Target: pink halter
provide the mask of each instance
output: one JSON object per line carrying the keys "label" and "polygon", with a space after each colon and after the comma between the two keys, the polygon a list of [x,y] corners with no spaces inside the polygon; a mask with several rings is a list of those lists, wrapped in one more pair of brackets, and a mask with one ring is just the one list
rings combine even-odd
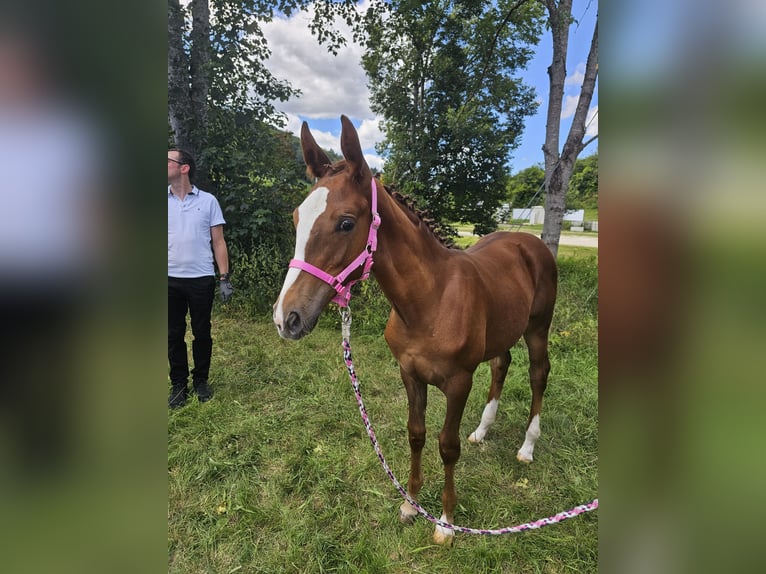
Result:
{"label": "pink halter", "polygon": [[[374,177],[371,182],[371,207],[372,219],[365,248],[347,267],[335,277],[302,260],[292,259],[289,264],[289,268],[296,268],[305,271],[327,283],[338,293],[332,300],[341,307],[347,307],[351,296],[351,287],[357,282],[368,278],[373,262],[373,255],[377,248],[377,234],[381,221],[380,217],[377,211],[377,191]],[[359,278],[344,284],[349,275],[361,266],[363,266],[363,272]]]}

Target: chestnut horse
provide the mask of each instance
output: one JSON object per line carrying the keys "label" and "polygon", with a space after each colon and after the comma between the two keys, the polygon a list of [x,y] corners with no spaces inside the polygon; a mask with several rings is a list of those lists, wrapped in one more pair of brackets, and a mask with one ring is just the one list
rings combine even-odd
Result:
{"label": "chestnut horse", "polygon": [[[494,422],[502,389],[511,360],[510,349],[523,335],[529,351],[532,398],[525,439],[516,456],[522,462],[532,462],[535,443],[540,435],[540,413],[549,370],[548,337],[557,290],[557,266],[551,252],[539,238],[527,233],[494,232],[464,251],[447,248],[417,214],[391,196],[371,172],[363,156],[357,133],[349,119],[342,115],[341,148],[344,159],[333,164],[317,144],[304,121],[301,133],[302,150],[309,174],[318,179],[308,197],[292,214],[296,228],[295,255],[274,308],[274,320],[280,336],[297,340],[311,332],[325,306],[339,295],[330,283],[340,272],[344,284],[362,275],[361,263],[348,274],[348,265],[366,251],[375,200],[381,221],[372,271],[392,307],[384,336],[398,364],[409,402],[408,432],[411,454],[407,491],[415,501],[424,481],[421,458],[426,436],[425,417],[428,384],[436,386],[446,395],[446,416],[439,438],[439,450],[444,465],[443,508],[442,520],[452,524],[457,499],[453,471],[460,455],[459,427],[477,366],[485,360],[491,363],[491,386],[480,424],[467,440],[480,443]],[[440,544],[451,544],[454,531],[437,526],[433,539]],[[402,522],[411,522],[418,513],[406,500],[399,509]]]}

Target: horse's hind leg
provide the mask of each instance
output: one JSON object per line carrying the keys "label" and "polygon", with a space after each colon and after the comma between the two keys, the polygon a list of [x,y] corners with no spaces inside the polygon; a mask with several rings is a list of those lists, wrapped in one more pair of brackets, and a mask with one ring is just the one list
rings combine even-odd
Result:
{"label": "horse's hind leg", "polygon": [[550,364],[548,356],[548,324],[544,328],[540,328],[528,330],[524,336],[528,349],[530,362],[529,373],[532,399],[529,417],[526,429],[525,441],[517,454],[517,459],[522,462],[532,462],[535,444],[540,435],[540,412],[542,407],[543,397],[547,384],[547,380],[550,369]]}
{"label": "horse's hind leg", "polygon": [[489,429],[495,421],[499,401],[500,397],[508,370],[511,363],[511,356],[509,350],[505,353],[490,360],[491,378],[491,383],[486,404],[482,415],[480,424],[476,429],[468,438],[469,442],[476,443],[481,443]]}

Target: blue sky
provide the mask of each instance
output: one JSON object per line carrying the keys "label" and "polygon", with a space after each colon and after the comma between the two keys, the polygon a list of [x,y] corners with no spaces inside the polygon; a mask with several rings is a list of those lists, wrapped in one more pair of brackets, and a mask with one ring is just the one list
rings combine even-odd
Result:
{"label": "blue sky", "polygon": [[[536,54],[526,71],[521,74],[527,84],[534,87],[541,102],[536,115],[526,119],[521,145],[514,153],[511,162],[514,173],[524,168],[544,162],[542,148],[545,138],[545,129],[547,109],[547,99],[549,90],[547,70],[552,58],[552,41],[550,32],[546,31],[537,48]],[[567,83],[565,87],[564,108],[567,109],[567,98],[572,114],[580,91],[581,81],[572,84],[579,77],[574,74],[584,72],[597,15],[598,5],[596,0],[574,0],[572,13],[578,23],[572,25],[570,32],[567,66]],[[561,129],[562,146],[571,124],[572,116],[570,115],[562,120]],[[582,152],[581,158],[597,151],[597,139]],[[598,82],[591,105],[591,109],[598,107]],[[597,134],[598,119],[597,115],[590,124],[590,129],[595,129]]]}
{"label": "blue sky", "polygon": [[[288,130],[298,134],[302,121],[307,120],[318,143],[323,147],[339,151],[340,115],[347,114],[357,128],[368,163],[374,167],[382,167],[382,160],[374,150],[374,144],[382,139],[377,119],[369,108],[369,91],[366,85],[366,77],[359,62],[363,51],[359,46],[349,44],[335,57],[319,46],[308,30],[309,15],[298,14],[289,19],[278,18],[263,27],[273,55],[266,64],[277,77],[285,79],[302,92],[301,96],[276,106],[288,117]],[[520,147],[514,153],[510,161],[514,173],[531,165],[542,164],[543,158],[541,147],[544,142],[548,87],[547,69],[552,56],[550,32],[545,32],[527,71],[520,73],[528,85],[534,86],[541,104],[536,115],[527,119]],[[597,0],[573,0],[573,15],[579,22],[570,28],[570,43],[567,63],[568,81],[566,86],[564,108],[567,109],[567,97],[573,113],[580,84],[576,82],[578,72],[583,72],[589,49],[598,9]],[[598,97],[597,91],[592,102],[596,117],[589,126],[597,132],[598,120],[597,110]],[[562,144],[571,122],[571,114],[562,120]],[[582,156],[589,155],[597,150],[597,141],[584,150]]]}

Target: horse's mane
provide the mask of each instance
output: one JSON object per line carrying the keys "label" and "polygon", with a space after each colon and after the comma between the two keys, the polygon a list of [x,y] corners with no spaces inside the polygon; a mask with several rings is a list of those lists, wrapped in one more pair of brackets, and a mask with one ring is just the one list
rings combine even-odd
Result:
{"label": "horse's mane", "polygon": [[406,208],[407,213],[414,217],[415,223],[419,222],[423,224],[429,229],[432,234],[441,244],[450,249],[457,249],[452,236],[445,227],[435,220],[427,210],[418,208],[413,198],[398,191],[388,185],[384,185],[385,190],[401,205]]}
{"label": "horse's mane", "polygon": [[[401,193],[390,185],[384,185],[384,189],[388,192],[388,194],[404,207],[406,212],[411,218],[416,225],[422,223],[441,244],[450,249],[460,249],[454,244],[453,234],[446,228],[433,218],[431,214],[425,209],[418,208],[414,199],[410,196]],[[340,160],[326,166],[329,171],[324,175],[335,175],[344,171],[348,163],[344,160]]]}

